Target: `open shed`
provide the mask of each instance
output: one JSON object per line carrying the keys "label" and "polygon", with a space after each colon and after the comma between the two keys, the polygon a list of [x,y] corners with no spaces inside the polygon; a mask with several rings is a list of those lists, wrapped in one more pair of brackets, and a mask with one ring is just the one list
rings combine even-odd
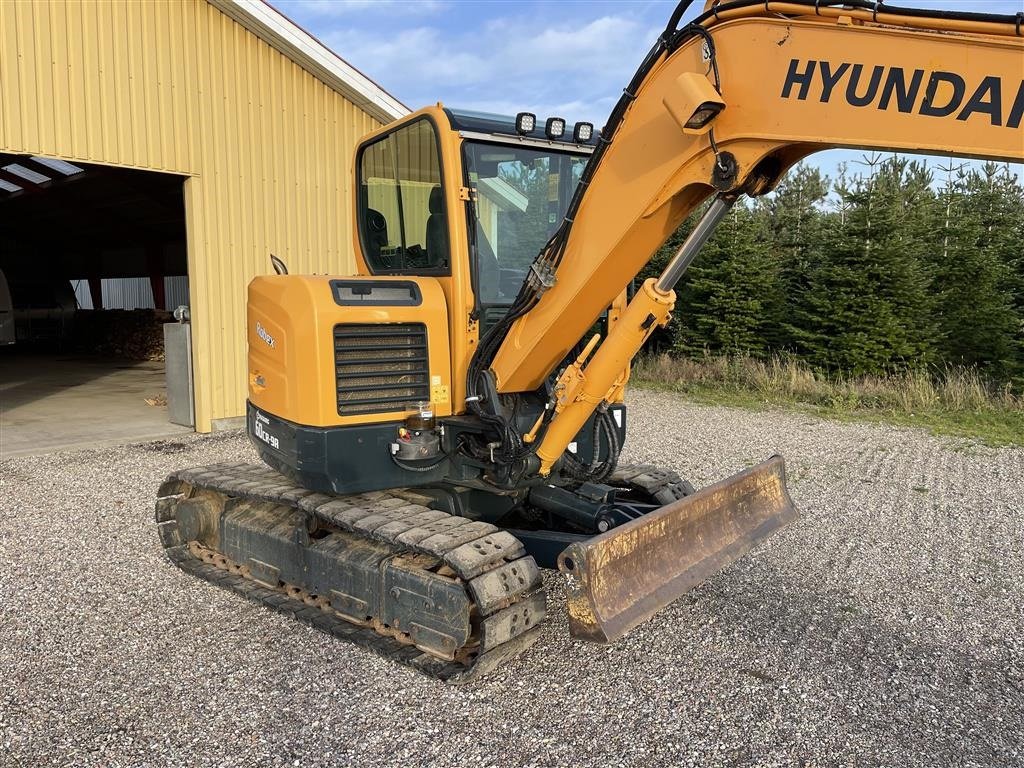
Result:
{"label": "open shed", "polygon": [[[257,0],[208,0],[76,2],[31,1],[0,4],[0,263],[18,319],[16,343],[1,348],[0,401],[6,418],[25,405],[38,406],[46,387],[32,383],[34,372],[49,370],[62,358],[88,356],[93,378],[104,375],[100,357],[81,347],[81,329],[90,324],[109,336],[95,313],[149,311],[159,324],[181,303],[190,307],[195,427],[200,432],[240,423],[245,397],[245,286],[254,275],[271,272],[270,254],[283,258],[293,272],[349,273],[353,267],[351,225],[353,148],[361,136],[408,112],[407,108],[269,5]],[[77,326],[78,347],[69,347]]]}

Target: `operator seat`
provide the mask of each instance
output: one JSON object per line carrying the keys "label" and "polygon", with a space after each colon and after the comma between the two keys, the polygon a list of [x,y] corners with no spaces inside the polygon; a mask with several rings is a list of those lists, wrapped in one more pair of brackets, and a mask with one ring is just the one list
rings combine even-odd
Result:
{"label": "operator seat", "polygon": [[389,245],[387,227],[387,221],[383,214],[373,208],[366,208],[365,210],[366,228],[365,226],[367,255],[375,259],[380,258],[382,250],[386,249]]}
{"label": "operator seat", "polygon": [[444,206],[442,189],[440,185],[436,185],[431,188],[428,200],[429,214],[426,224],[426,238],[427,264],[432,267],[447,267],[448,262],[446,222],[444,215]]}

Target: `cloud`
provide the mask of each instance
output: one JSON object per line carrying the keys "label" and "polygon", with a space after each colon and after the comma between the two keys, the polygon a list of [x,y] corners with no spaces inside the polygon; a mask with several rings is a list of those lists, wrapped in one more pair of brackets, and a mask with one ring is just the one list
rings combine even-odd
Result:
{"label": "cloud", "polygon": [[[635,70],[663,28],[675,0],[638,2],[532,2],[526,0],[510,3],[433,0],[269,0],[286,14],[292,16],[340,55],[414,109],[441,100],[448,106],[510,115],[526,109],[543,118],[557,114],[571,121],[586,120],[602,125]],[[817,155],[813,162],[834,177],[838,163],[858,155],[850,150],[834,150]],[[1019,9],[1021,0],[987,0],[991,12],[1012,13]],[[919,4],[942,8],[962,7],[966,0],[919,0]],[[687,17],[699,11],[693,7]]]}
{"label": "cloud", "polygon": [[476,28],[446,28],[440,24],[414,26],[384,34],[369,34],[365,28],[351,24],[326,25],[318,35],[341,56],[414,108],[440,100],[455,107],[514,113],[524,109],[543,114],[560,114],[571,120],[586,119],[601,123],[661,29],[626,15],[606,15],[587,21],[538,25],[537,19],[525,15],[490,19]]}
{"label": "cloud", "polygon": [[447,0],[278,0],[272,3],[287,15],[303,15],[311,18],[324,17],[339,17],[355,13],[362,14],[379,12],[423,15],[435,13],[447,9],[452,4]]}

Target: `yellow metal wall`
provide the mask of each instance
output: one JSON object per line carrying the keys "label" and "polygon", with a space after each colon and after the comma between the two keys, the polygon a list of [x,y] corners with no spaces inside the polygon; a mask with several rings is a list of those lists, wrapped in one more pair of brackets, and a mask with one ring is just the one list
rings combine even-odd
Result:
{"label": "yellow metal wall", "polygon": [[0,0],[0,150],[183,174],[194,346],[197,429],[208,432],[212,420],[242,414],[245,396],[245,286],[254,275],[270,273],[269,252],[282,257],[294,273],[350,273],[354,268],[350,227],[352,150],[359,138],[381,124],[204,0],[51,0]]}

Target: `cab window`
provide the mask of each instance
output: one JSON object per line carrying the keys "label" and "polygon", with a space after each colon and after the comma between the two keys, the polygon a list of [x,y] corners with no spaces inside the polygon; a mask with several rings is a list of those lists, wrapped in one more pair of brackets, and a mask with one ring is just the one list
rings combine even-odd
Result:
{"label": "cab window", "polygon": [[359,221],[361,246],[370,271],[375,274],[448,274],[450,270],[449,240],[436,132],[431,121],[424,118],[407,125],[362,148],[359,160]]}
{"label": "cab window", "polygon": [[477,193],[474,207],[478,282],[477,295],[483,305],[509,305],[515,299],[530,266],[564,217],[589,158],[586,154],[571,153],[559,148],[543,148],[474,142],[463,143],[464,161],[468,183]]}

